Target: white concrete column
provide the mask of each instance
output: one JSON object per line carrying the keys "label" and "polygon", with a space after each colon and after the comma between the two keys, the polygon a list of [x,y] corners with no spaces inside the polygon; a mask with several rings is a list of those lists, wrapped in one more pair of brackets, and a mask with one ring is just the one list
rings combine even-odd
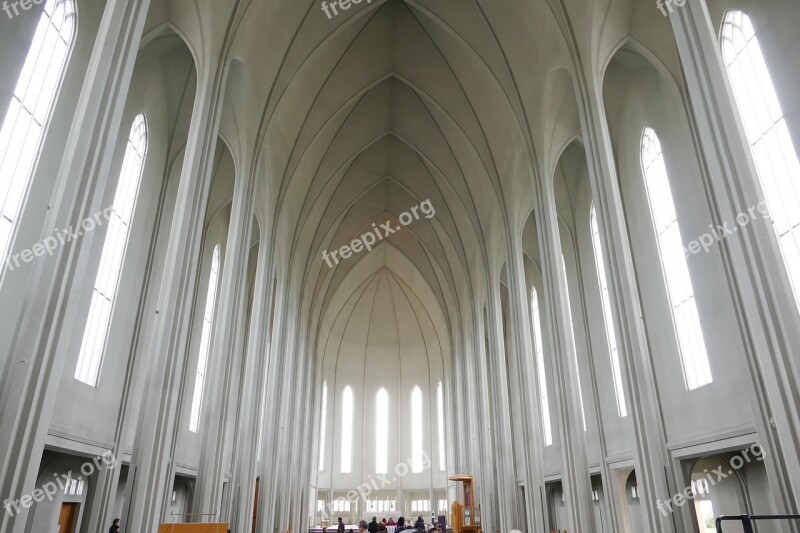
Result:
{"label": "white concrete column", "polygon": [[206,69],[198,71],[198,88],[194,104],[177,197],[158,300],[153,335],[148,351],[151,361],[134,444],[129,475],[132,488],[122,522],[125,531],[156,531],[165,504],[174,452],[176,427],[179,409],[178,400],[187,348],[189,327],[199,268],[198,259],[203,237],[205,217],[218,132],[226,68],[211,60]]}
{"label": "white concrete column", "polygon": [[276,512],[278,508],[277,494],[283,490],[279,485],[276,479],[278,471],[283,466],[278,459],[278,436],[284,430],[280,425],[279,408],[286,378],[284,373],[289,357],[284,350],[283,341],[285,308],[284,293],[285,287],[282,281],[282,275],[278,273],[278,285],[275,290],[274,315],[272,333],[270,341],[263,433],[260,477],[262,481],[259,496],[259,517],[257,527],[257,533],[272,533],[278,526]]}
{"label": "white concrete column", "polygon": [[562,256],[552,176],[546,176],[541,179],[537,193],[537,226],[544,282],[543,299],[546,319],[541,326],[548,329],[548,337],[552,343],[551,359],[558,424],[562,450],[562,485],[564,491],[569,531],[594,531],[594,515],[591,498],[591,486],[583,420],[577,360],[571,336],[567,286],[562,271]]}
{"label": "white concrete column", "polygon": [[277,505],[275,519],[275,524],[279,531],[287,530],[294,517],[290,515],[289,508],[292,497],[290,483],[290,471],[297,467],[292,462],[292,448],[298,445],[296,441],[299,437],[295,430],[296,411],[298,400],[295,396],[295,391],[300,377],[299,370],[302,365],[302,356],[294,349],[297,337],[297,323],[298,318],[297,305],[292,305],[291,313],[287,313],[282,324],[283,344],[282,353],[286,355],[289,364],[285,365],[282,381],[282,390],[279,400],[276,404],[278,408],[278,425],[276,455],[277,463],[273,475],[275,480],[274,491],[274,498]]}
{"label": "white concrete column", "polygon": [[473,355],[473,379],[476,384],[476,389],[473,395],[476,415],[474,422],[473,432],[477,437],[475,445],[476,454],[474,467],[478,475],[477,490],[479,496],[473,504],[481,507],[481,517],[484,530],[490,531],[497,513],[496,498],[497,490],[494,476],[495,452],[493,433],[495,417],[492,406],[493,390],[491,376],[491,371],[487,363],[489,357],[487,342],[488,333],[486,329],[488,325],[484,319],[484,312],[482,308],[476,308],[475,349]]}
{"label": "white concrete column", "polygon": [[535,363],[535,347],[532,339],[531,320],[531,310],[529,304],[528,289],[524,268],[522,237],[521,233],[511,233],[510,238],[510,253],[507,265],[509,284],[509,304],[514,325],[513,331],[516,338],[516,361],[517,373],[515,377],[520,386],[524,420],[516,421],[524,425],[525,442],[520,444],[525,449],[526,467],[526,483],[525,487],[528,507],[529,525],[532,531],[546,531],[546,518],[544,514],[546,503],[543,458],[543,434],[541,422],[541,407]]}
{"label": "white concrete column", "polygon": [[193,506],[194,514],[208,514],[217,513],[220,517],[224,468],[224,461],[229,425],[226,421],[230,404],[239,393],[231,388],[235,382],[236,359],[242,351],[237,348],[237,328],[247,317],[246,304],[247,300],[246,289],[248,260],[252,235],[255,197],[256,173],[243,164],[240,175],[236,176],[221,279],[219,298],[209,361],[210,372],[206,375],[207,382],[204,394],[201,430],[202,443],[196,490]]}
{"label": "white concrete column", "polygon": [[[89,260],[94,236],[89,235],[55,250],[53,257],[39,257],[34,262],[26,302],[0,380],[0,494],[13,499],[33,491],[62,372],[66,358],[64,339],[73,334],[72,322],[77,313],[75,295],[85,289],[86,280],[80,269]],[[101,22],[52,196],[51,207],[43,227],[43,234],[51,234],[58,228],[73,227],[102,209],[101,203],[107,184],[123,111],[149,5],[149,0],[109,0]],[[20,506],[20,512],[12,517],[4,511],[0,520],[0,530],[15,533],[24,531],[29,509]]]}
{"label": "white concrete column", "polygon": [[516,523],[516,512],[514,511],[516,499],[516,478],[511,423],[511,412],[508,373],[499,280],[494,280],[491,284],[488,303],[489,335],[489,371],[488,378],[492,380],[493,393],[489,399],[492,404],[493,416],[492,432],[496,447],[495,454],[495,462],[492,466],[495,473],[499,515],[493,526],[501,528],[501,532],[508,532],[519,527]]}
{"label": "white concrete column", "polygon": [[250,320],[244,375],[239,413],[240,424],[238,428],[236,460],[231,485],[232,494],[238,494],[238,505],[234,507],[231,519],[231,531],[247,530],[252,520],[256,477],[258,436],[262,386],[266,366],[267,330],[265,326],[268,322],[272,281],[270,277],[269,264],[270,248],[266,239],[267,233],[264,227],[261,234],[262,239],[259,246],[256,278],[254,289],[253,308]]}
{"label": "white concrete column", "polygon": [[[632,257],[603,99],[598,89],[583,86],[579,103],[582,126],[586,140],[585,146],[589,175],[596,212],[612,311],[625,393],[634,432],[634,459],[644,521],[652,532],[675,531],[672,519],[658,512],[655,502],[669,499],[672,492],[664,474],[670,471],[656,382],[643,321]],[[607,486],[612,479],[604,470],[604,481]],[[609,509],[615,516],[618,510],[613,504]],[[613,487],[608,486],[604,489],[610,495]]]}
{"label": "white concrete column", "polygon": [[[304,476],[304,452],[308,439],[305,433],[304,423],[307,417],[306,409],[309,395],[303,393],[302,385],[307,383],[307,372],[309,365],[309,357],[302,348],[302,342],[297,342],[298,346],[293,350],[295,365],[291,381],[292,391],[286,395],[287,429],[283,443],[286,460],[283,465],[282,474],[285,497],[279,523],[287,529],[300,532],[299,525],[303,518],[304,513],[300,502],[305,500],[303,494],[307,489],[308,476]],[[306,480],[304,484],[299,483],[302,476]],[[301,320],[297,312],[294,319]]]}
{"label": "white concrete column", "polygon": [[[753,399],[754,413],[774,498],[778,512],[797,513],[800,509],[800,457],[797,452],[800,429],[800,367],[797,356],[800,346],[800,320],[775,233],[769,221],[757,219],[720,243],[724,250],[723,257],[737,317],[743,317],[739,325],[755,394]],[[710,193],[709,203],[715,222],[729,221],[764,199],[758,181],[757,174],[720,53],[705,1],[697,0],[675,9],[670,16],[684,75],[690,110],[704,180]]]}
{"label": "white concrete column", "polygon": [[311,478],[312,470],[317,465],[313,461],[316,436],[318,432],[314,431],[316,419],[314,415],[316,402],[312,384],[316,382],[313,359],[310,355],[311,351],[302,346],[299,353],[304,354],[303,375],[298,385],[298,395],[302,400],[302,413],[297,418],[302,421],[300,433],[300,446],[295,446],[295,455],[300,463],[300,468],[292,470],[294,493],[296,497],[294,509],[290,509],[290,518],[293,511],[294,513],[291,524],[293,531],[302,532],[307,531],[310,525],[309,518],[309,482]]}

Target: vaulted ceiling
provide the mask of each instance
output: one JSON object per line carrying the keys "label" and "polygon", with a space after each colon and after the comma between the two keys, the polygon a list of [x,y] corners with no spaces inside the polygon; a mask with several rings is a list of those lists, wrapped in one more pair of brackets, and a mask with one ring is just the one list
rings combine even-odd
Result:
{"label": "vaulted ceiling", "polygon": [[[454,339],[485,297],[486,280],[496,278],[505,260],[509,233],[521,230],[534,205],[535,181],[551,172],[561,150],[579,135],[571,53],[585,53],[586,43],[606,41],[616,46],[627,27],[619,22],[633,9],[628,1],[542,0],[365,0],[335,14],[315,0],[223,0],[211,8],[177,0],[165,8],[164,19],[185,22],[201,72],[203,55],[216,41],[229,43],[230,68],[220,131],[240,171],[251,167],[258,176],[258,215],[296,299],[312,343],[319,342],[321,324],[330,323],[331,303],[354,293],[363,282],[384,267],[400,278],[423,301],[428,293]],[[361,252],[329,268],[322,252],[334,250],[389,219],[395,218],[428,199],[437,213],[431,219],[421,218],[379,244],[393,253]],[[226,26],[209,17],[210,10],[226,20]]]}

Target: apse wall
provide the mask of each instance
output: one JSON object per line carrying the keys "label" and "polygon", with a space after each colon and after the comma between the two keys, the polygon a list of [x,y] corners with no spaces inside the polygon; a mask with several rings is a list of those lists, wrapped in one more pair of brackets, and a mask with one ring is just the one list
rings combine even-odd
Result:
{"label": "apse wall", "polygon": [[[440,470],[438,440],[437,405],[437,386],[444,378],[444,352],[448,342],[440,338],[431,315],[408,285],[388,268],[380,268],[355,289],[335,318],[330,333],[322,348],[323,379],[327,393],[324,447],[320,449],[323,459],[323,467],[319,474],[319,488],[352,489],[376,474],[376,437],[380,431],[388,434],[388,479],[392,482],[383,489],[428,489],[432,487],[445,487],[445,471]],[[352,468],[350,473],[341,473],[342,446],[343,392],[348,385],[354,393]],[[397,465],[404,463],[411,467],[412,439],[420,439],[431,466],[422,472],[398,476],[396,472]],[[416,386],[422,391],[422,427],[412,427],[411,412],[411,394]],[[388,420],[376,420],[376,399],[378,391],[383,388],[388,394]],[[404,467],[398,467],[397,472],[405,471]]]}

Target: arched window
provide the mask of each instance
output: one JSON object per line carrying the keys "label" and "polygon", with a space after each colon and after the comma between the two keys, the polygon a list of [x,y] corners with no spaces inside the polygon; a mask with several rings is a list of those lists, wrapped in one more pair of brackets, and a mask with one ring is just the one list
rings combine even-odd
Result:
{"label": "arched window", "polygon": [[788,131],[787,124],[750,18],[740,10],[731,10],[726,13],[721,32],[722,53],[748,141],[750,145],[759,178],[792,285],[796,303],[800,302],[800,165],[796,151]]}
{"label": "arched window", "polygon": [[570,322],[569,323],[570,340],[571,340],[576,369],[578,370],[577,378],[583,428],[585,432],[587,429],[584,404],[582,393],[582,388],[580,376],[580,371],[577,356],[577,352],[575,340],[573,316],[571,310],[571,306],[569,294],[569,286],[568,279],[564,257],[562,252],[561,258],[562,272],[564,278],[567,295],[566,304]]}
{"label": "arched window", "polygon": [[37,160],[45,133],[68,62],[74,39],[76,23],[75,5],[73,0],[48,0],[44,8],[0,130],[0,255],[5,260]]}
{"label": "arched window", "polygon": [[204,380],[210,346],[213,323],[219,273],[220,259],[220,252],[219,245],[216,245],[213,252],[206,302],[203,321],[195,384],[190,417],[190,432],[198,432],[204,389]]}
{"label": "arched window", "polygon": [[531,292],[533,333],[536,356],[536,361],[538,372],[539,388],[545,446],[552,445],[552,429],[549,406],[549,398],[548,394],[544,360],[538,297],[535,287],[531,287]]}
{"label": "arched window", "polygon": [[641,161],[662,267],[677,337],[684,376],[688,390],[692,390],[712,382],[712,378],[692,285],[684,252],[675,208],[659,139],[652,128],[646,127],[643,132],[641,143]]}
{"label": "arched window", "polygon": [[619,358],[613,322],[605,268],[600,239],[595,207],[592,202],[590,218],[593,248],[599,284],[601,291],[601,301],[603,309],[604,321],[610,357],[615,394],[619,417],[627,417],[627,412],[623,389]]}
{"label": "arched window", "polygon": [[437,389],[437,410],[438,432],[439,464],[440,471],[444,471],[446,466],[445,433],[444,408],[444,396],[443,385],[441,381],[439,381]]}
{"label": "arched window", "polygon": [[423,437],[424,427],[422,405],[422,393],[419,386],[415,386],[411,395],[411,429],[410,434],[411,438],[412,460],[412,472],[420,474],[423,470]]}
{"label": "arched window", "polygon": [[[376,433],[376,473],[387,473],[388,465],[388,432],[379,430]],[[382,388],[377,392],[376,405],[376,428],[385,428],[389,419],[388,394],[386,390]]]}
{"label": "arched window", "polygon": [[327,394],[328,394],[326,381],[323,381],[320,427],[319,467],[320,471],[324,470],[326,433],[327,411]]}
{"label": "arched window", "polygon": [[140,114],[134,118],[128,139],[124,158],[112,207],[108,216],[109,224],[105,239],[95,283],[87,321],[74,378],[92,386],[97,384],[106,343],[130,231],[130,227],[137,199],[147,147],[147,130],[145,116]]}
{"label": "arched window", "polygon": [[353,430],[354,402],[353,391],[349,385],[344,388],[342,399],[341,456],[341,462],[340,473],[350,473],[352,469],[352,452]]}

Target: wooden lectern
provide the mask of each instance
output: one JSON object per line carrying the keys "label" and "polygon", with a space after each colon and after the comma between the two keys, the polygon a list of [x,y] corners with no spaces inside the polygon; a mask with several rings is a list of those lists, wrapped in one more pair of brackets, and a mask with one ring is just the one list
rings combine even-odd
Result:
{"label": "wooden lectern", "polygon": [[461,481],[463,484],[463,503],[456,501],[453,502],[451,508],[451,520],[453,533],[482,533],[481,526],[480,506],[474,505],[473,488],[473,480],[471,475],[462,474],[448,478],[453,481]]}

